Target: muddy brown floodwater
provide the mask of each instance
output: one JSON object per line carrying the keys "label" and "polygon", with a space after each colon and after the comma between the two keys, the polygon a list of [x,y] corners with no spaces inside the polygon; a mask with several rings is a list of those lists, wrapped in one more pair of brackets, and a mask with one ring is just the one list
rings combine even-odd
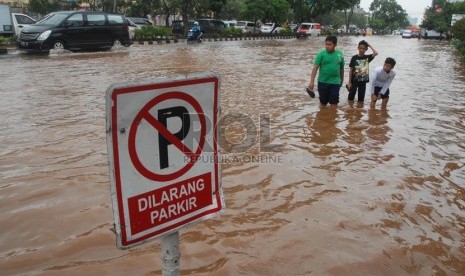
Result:
{"label": "muddy brown floodwater", "polygon": [[[222,178],[227,210],[225,214],[181,231],[182,275],[465,275],[465,65],[447,42],[402,39],[398,36],[366,38],[381,54],[372,62],[371,69],[382,64],[387,55],[397,59],[397,76],[391,88],[391,98],[387,111],[370,110],[368,101],[362,106],[348,104],[345,88],[341,93],[341,103],[337,110],[320,107],[316,99],[310,99],[304,90],[310,75],[310,64],[317,50],[323,46],[323,39],[242,41],[210,43],[199,45],[176,44],[151,46],[134,46],[126,50],[112,52],[35,56],[16,53],[0,57],[0,275],[161,275],[161,249],[159,239],[123,252],[115,247],[105,131],[105,91],[111,83],[154,78],[201,71],[214,71],[222,75],[221,93],[223,114],[246,114],[258,125],[260,114],[270,115],[272,142],[264,155],[255,147],[244,153],[236,154],[236,162],[222,163]],[[237,144],[245,135],[244,125],[233,123],[225,130],[230,152],[242,148]],[[340,38],[339,47],[344,51],[347,65],[361,37]],[[252,156],[269,157],[259,161]]]}

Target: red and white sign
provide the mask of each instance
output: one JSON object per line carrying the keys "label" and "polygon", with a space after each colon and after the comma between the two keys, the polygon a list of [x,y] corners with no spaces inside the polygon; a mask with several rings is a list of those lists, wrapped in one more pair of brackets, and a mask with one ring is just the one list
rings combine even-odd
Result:
{"label": "red and white sign", "polygon": [[198,74],[159,80],[151,82],[112,85],[106,92],[107,140],[112,198],[118,247],[124,249],[145,241],[150,238],[156,238],[179,230],[193,223],[213,217],[223,212],[224,204],[220,179],[218,154],[219,77],[213,74]]}

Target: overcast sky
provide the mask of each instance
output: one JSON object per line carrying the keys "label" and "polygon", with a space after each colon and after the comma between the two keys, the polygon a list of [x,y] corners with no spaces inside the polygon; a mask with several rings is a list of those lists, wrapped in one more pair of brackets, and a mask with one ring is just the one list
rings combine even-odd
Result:
{"label": "overcast sky", "polygon": [[[416,17],[420,20],[422,19],[425,8],[431,6],[432,0],[396,0],[399,5],[412,17]],[[360,6],[366,11],[369,11],[369,8],[370,4],[374,1],[370,0],[361,0]]]}

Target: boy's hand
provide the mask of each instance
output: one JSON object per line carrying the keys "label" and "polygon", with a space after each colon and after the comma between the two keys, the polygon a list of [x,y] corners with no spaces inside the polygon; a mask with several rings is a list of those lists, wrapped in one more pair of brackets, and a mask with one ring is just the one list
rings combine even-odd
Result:
{"label": "boy's hand", "polygon": [[309,83],[308,88],[313,91],[314,89],[314,83]]}
{"label": "boy's hand", "polygon": [[347,86],[348,90],[351,90],[352,86],[350,81],[346,86]]}

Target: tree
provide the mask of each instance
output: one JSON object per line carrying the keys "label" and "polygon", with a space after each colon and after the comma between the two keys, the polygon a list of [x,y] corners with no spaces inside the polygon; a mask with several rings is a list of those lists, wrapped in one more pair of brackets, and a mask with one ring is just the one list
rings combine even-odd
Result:
{"label": "tree", "polygon": [[336,3],[336,9],[345,11],[344,12],[344,16],[346,29],[346,34],[349,30],[349,27],[352,21],[352,20],[354,13],[354,8],[360,4],[360,0],[346,0],[344,1],[340,1]]}
{"label": "tree", "polygon": [[[281,23],[287,20],[287,13],[290,8],[290,4],[285,0],[267,0],[267,8],[265,9],[265,13],[262,19],[263,19],[264,22],[270,22],[274,23],[274,28],[276,28]],[[272,33],[274,30],[273,28]]]}
{"label": "tree", "polygon": [[267,6],[267,3],[263,0],[246,0],[245,5],[245,9],[242,13],[242,16],[246,19],[252,20],[253,22],[257,22],[259,18],[260,19],[264,18],[265,14],[265,10]]}
{"label": "tree", "polygon": [[53,12],[62,9],[63,5],[63,1],[59,0],[30,0],[29,3],[28,8],[30,11],[45,15],[51,12]]}
{"label": "tree", "polygon": [[464,19],[458,20],[451,29],[451,31],[454,37],[455,38],[463,42],[465,42],[465,17]]}
{"label": "tree", "polygon": [[242,12],[245,8],[245,1],[243,0],[228,0],[226,3],[225,7],[222,9],[221,14],[221,18],[228,19],[237,19],[241,17]]}
{"label": "tree", "polygon": [[[127,4],[128,8],[125,13],[129,16],[138,17],[147,17],[147,15],[152,15],[152,14],[155,10],[161,6],[159,0],[140,0],[136,1],[132,1]],[[112,2],[112,0],[106,0],[100,2],[105,3],[105,1]]]}
{"label": "tree", "polygon": [[181,2],[178,0],[160,0],[160,4],[159,11],[160,12],[165,15],[165,26],[169,27],[169,19],[171,15],[176,15],[180,9],[181,5]]}
{"label": "tree", "polygon": [[394,0],[374,0],[370,6],[370,10],[372,13],[372,22],[376,24],[369,24],[373,28],[381,31],[387,29],[391,32],[398,27],[407,27],[409,24],[406,11]]}
{"label": "tree", "polygon": [[220,15],[227,2],[227,0],[210,0],[209,7],[209,8],[214,14],[215,18],[219,18]]}

